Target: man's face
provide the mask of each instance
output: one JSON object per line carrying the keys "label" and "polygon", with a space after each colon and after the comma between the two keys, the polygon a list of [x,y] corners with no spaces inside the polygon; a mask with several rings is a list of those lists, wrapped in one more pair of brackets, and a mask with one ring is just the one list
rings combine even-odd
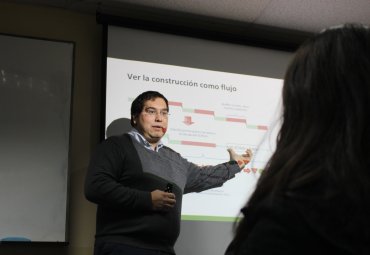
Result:
{"label": "man's face", "polygon": [[156,145],[159,141],[164,135],[167,129],[168,121],[168,109],[165,101],[161,98],[154,98],[156,99],[149,100],[145,102],[142,112],[134,119],[136,123],[135,127],[146,139],[150,143]]}

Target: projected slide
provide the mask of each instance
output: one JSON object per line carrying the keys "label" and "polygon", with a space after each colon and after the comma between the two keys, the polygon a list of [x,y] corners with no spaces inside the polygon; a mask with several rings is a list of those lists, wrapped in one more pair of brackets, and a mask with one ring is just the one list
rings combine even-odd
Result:
{"label": "projected slide", "polygon": [[107,63],[106,120],[106,128],[115,120],[121,118],[130,118],[130,107],[134,98],[141,93],[148,90],[158,91],[167,97],[169,101],[170,111],[168,131],[163,139],[164,143],[192,162],[201,165],[213,165],[230,160],[226,149],[231,147],[238,153],[243,153],[246,148],[251,148],[255,155],[253,160],[233,179],[225,183],[222,187],[209,190],[199,193],[186,194],[183,199],[182,219],[234,221],[254,187],[256,181],[275,147],[276,132],[277,128],[275,123],[280,112],[280,98],[283,80],[277,79],[237,74],[145,62],[108,58]]}

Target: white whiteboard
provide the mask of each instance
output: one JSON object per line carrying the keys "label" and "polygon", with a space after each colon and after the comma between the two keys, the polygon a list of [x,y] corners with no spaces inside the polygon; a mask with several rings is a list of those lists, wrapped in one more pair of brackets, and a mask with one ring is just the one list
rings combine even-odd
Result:
{"label": "white whiteboard", "polygon": [[8,35],[0,35],[0,160],[0,241],[66,242],[67,211],[70,122],[74,47],[73,43],[21,37]]}

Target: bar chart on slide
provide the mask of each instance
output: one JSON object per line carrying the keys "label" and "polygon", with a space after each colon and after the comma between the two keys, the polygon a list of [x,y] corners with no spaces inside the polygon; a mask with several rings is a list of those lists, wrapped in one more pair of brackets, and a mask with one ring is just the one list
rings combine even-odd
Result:
{"label": "bar chart on slide", "polygon": [[253,159],[240,173],[220,187],[197,193],[184,194],[182,208],[182,218],[190,220],[209,220],[232,221],[238,216],[240,209],[245,203],[266,163],[274,150],[280,110],[280,101],[282,85],[282,80],[278,79],[175,66],[127,60],[108,58],[107,66],[106,127],[117,118],[130,118],[130,107],[133,99],[142,92],[149,90],[160,91],[169,101],[170,114],[167,133],[162,139],[163,143],[178,152],[185,158],[198,165],[215,165],[229,160],[228,148],[232,148],[239,154],[243,153],[247,148],[251,148],[254,153]]}

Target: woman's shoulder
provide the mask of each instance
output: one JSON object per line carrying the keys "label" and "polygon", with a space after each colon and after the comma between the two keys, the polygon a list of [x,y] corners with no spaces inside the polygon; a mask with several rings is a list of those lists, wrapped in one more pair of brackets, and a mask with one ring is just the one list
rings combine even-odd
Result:
{"label": "woman's shoulder", "polygon": [[324,249],[335,251],[339,254],[370,254],[370,222],[367,211],[362,207],[351,206],[351,202],[346,200],[343,196],[337,195],[331,197],[321,198],[315,193],[311,196],[305,196],[299,195],[293,196],[287,194],[270,199],[265,199],[256,206],[250,208],[244,209],[246,220],[250,230],[257,229],[265,232],[274,230],[279,231],[281,235],[291,240],[293,245],[299,244],[303,246],[308,245],[308,241]]}

